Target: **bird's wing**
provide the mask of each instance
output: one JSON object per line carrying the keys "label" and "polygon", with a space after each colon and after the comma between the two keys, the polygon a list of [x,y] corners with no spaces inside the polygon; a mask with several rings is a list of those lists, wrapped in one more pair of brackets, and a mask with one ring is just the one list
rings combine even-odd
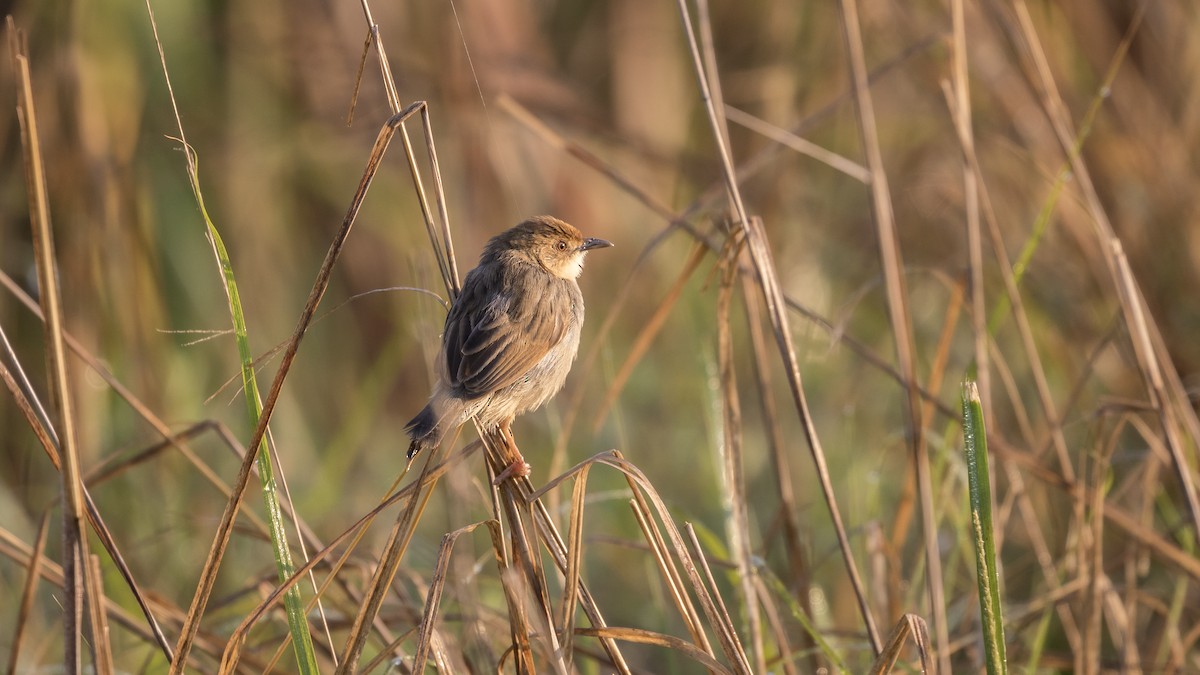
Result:
{"label": "bird's wing", "polygon": [[538,272],[534,270],[515,270],[510,266],[503,278],[496,269],[476,268],[468,277],[459,298],[448,315],[443,339],[449,385],[471,398],[479,397],[511,385],[533,368],[567,334],[570,300],[556,279],[551,283],[529,283]]}

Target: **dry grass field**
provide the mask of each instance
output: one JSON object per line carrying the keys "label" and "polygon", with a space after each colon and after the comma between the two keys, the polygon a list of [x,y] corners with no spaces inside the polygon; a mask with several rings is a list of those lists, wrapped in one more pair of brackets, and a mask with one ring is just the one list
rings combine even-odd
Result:
{"label": "dry grass field", "polygon": [[[1196,484],[1200,447],[1200,4],[1173,0],[944,0],[489,2],[11,0],[0,74],[0,617],[0,667],[6,672],[442,673],[1200,672],[1200,505]],[[533,474],[492,488],[499,440],[472,429],[406,467],[404,423],[425,404],[446,308],[489,236],[542,212],[616,244],[591,256],[580,280],[588,311],[579,358],[562,394],[513,428]]]}

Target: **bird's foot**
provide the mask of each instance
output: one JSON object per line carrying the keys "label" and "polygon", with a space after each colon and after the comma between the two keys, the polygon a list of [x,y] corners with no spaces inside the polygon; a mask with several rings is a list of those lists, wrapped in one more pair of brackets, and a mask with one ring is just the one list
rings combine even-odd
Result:
{"label": "bird's foot", "polygon": [[492,482],[493,486],[498,486],[508,479],[518,477],[526,477],[530,475],[531,470],[531,466],[522,459],[515,461],[499,474],[496,477]]}

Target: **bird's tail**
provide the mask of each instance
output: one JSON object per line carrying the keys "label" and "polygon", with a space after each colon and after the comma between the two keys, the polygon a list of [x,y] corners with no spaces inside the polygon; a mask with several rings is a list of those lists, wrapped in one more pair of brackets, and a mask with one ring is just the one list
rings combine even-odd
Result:
{"label": "bird's tail", "polygon": [[435,447],[440,442],[441,430],[437,417],[433,410],[432,405],[427,405],[411,420],[407,424],[405,429],[411,440],[407,455],[407,459],[411,461],[419,452],[425,449]]}

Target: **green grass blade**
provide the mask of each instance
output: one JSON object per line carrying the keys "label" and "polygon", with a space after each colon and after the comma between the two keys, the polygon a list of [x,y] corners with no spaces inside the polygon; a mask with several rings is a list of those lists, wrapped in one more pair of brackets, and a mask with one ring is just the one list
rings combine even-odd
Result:
{"label": "green grass blade", "polygon": [[[238,349],[248,417],[251,428],[256,428],[261,415],[262,407],[253,364],[254,357],[249,345],[247,329],[234,272],[228,253],[216,227],[206,211],[198,179],[198,170],[194,162],[189,165],[189,178],[198,207],[205,222],[212,247],[222,273],[222,280],[226,292]],[[295,573],[270,455],[265,437],[257,449],[257,462],[278,576],[282,583]],[[299,672],[305,675],[318,675],[314,647],[299,586],[292,587],[284,596],[285,609]],[[188,153],[195,157],[190,148],[184,148]]]}
{"label": "green grass blade", "polygon": [[998,578],[994,531],[992,521],[992,502],[984,421],[978,390],[974,381],[968,380],[963,383],[962,399],[965,451],[967,464],[974,547],[976,556],[981,620],[987,672],[991,675],[1007,673],[1003,618]]}
{"label": "green grass blade", "polygon": [[762,578],[778,599],[785,603],[793,617],[800,623],[802,627],[813,639],[814,643],[832,666],[835,672],[842,673],[850,672],[849,667],[842,657],[825,638],[824,634],[814,623],[780,578],[773,573],[767,566],[763,565],[757,568]]}
{"label": "green grass blade", "polygon": [[[1072,177],[1071,164],[1072,160],[1081,153],[1084,145],[1093,128],[1096,117],[1107,99],[1110,86],[1115,75],[1114,69],[1104,84],[1095,94],[1083,119],[1069,156],[1064,160],[1057,173],[1049,194],[1036,218],[1032,231],[1012,267],[1012,272],[1015,286],[1019,287],[1033,257],[1048,229],[1059,200]],[[993,337],[1011,310],[1011,298],[1004,293],[999,300],[988,319],[988,334]]]}

